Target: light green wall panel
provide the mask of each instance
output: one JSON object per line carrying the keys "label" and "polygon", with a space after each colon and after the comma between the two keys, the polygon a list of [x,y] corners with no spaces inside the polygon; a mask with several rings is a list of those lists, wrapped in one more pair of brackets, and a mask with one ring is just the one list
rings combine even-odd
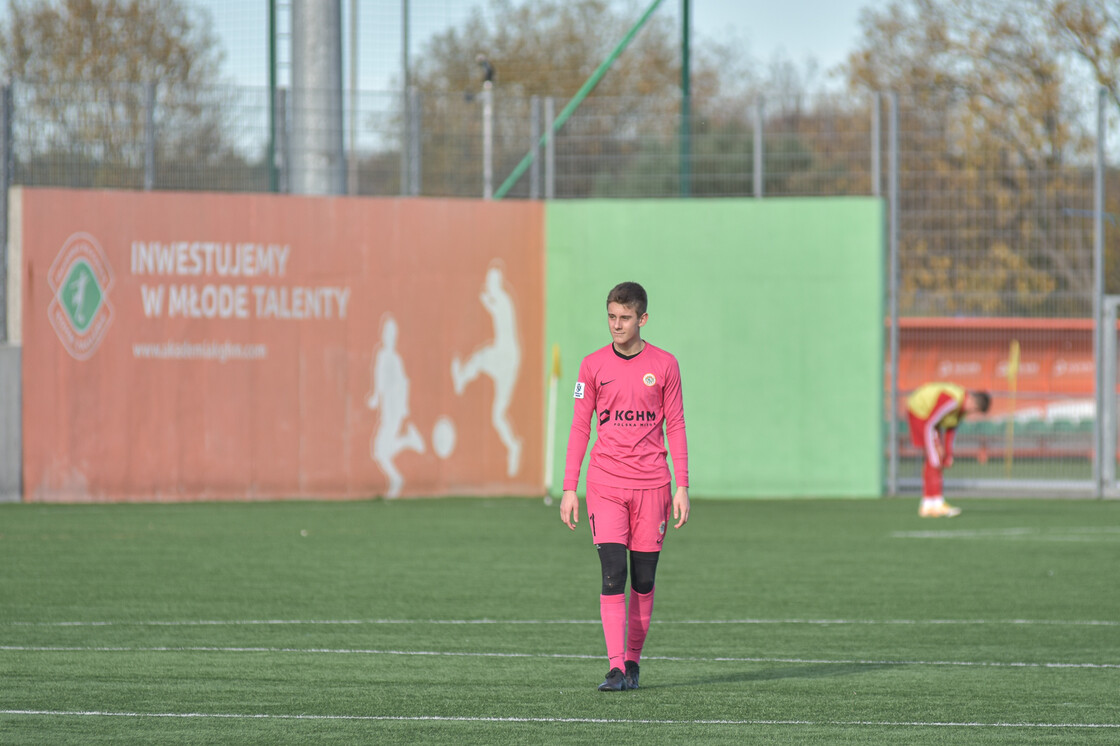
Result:
{"label": "light green wall panel", "polygon": [[553,492],[560,493],[575,381],[581,357],[609,342],[604,299],[612,286],[627,279],[642,283],[650,295],[649,318],[642,337],[676,354],[681,365],[689,441],[691,495],[702,497],[874,497],[882,495],[884,288],[884,212],[879,199],[838,197],[752,200],[578,201],[548,203],[546,214],[547,275],[546,354],[558,343],[562,360],[555,433]]}

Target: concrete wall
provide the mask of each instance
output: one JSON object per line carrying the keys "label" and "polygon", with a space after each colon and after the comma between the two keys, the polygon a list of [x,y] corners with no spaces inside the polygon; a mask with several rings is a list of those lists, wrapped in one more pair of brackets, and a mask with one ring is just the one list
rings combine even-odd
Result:
{"label": "concrete wall", "polygon": [[22,453],[21,430],[21,391],[20,382],[21,348],[17,346],[0,345],[0,502],[10,502],[19,501],[21,494],[21,467]]}

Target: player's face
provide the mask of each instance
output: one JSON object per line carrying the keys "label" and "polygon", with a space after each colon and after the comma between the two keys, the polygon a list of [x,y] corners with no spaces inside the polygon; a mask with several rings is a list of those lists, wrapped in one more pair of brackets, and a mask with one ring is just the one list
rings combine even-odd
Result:
{"label": "player's face", "polygon": [[639,317],[634,309],[618,303],[613,302],[608,305],[608,320],[613,342],[618,349],[625,350],[634,345],[640,338],[640,329],[646,322],[649,314],[643,314]]}

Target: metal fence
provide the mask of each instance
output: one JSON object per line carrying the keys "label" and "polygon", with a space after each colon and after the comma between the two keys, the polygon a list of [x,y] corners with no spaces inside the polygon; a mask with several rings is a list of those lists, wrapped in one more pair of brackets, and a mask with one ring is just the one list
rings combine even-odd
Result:
{"label": "metal fence", "polygon": [[[591,97],[552,135],[552,124],[567,99],[520,98],[495,89],[473,93],[361,92],[349,101],[344,127],[346,191],[359,195],[481,198],[505,185],[504,198],[744,198],[881,196],[888,204],[891,294],[885,301],[888,351],[886,477],[890,491],[911,489],[918,473],[917,455],[909,446],[900,402],[921,377],[951,378],[990,389],[999,403],[992,417],[962,427],[960,473],[967,488],[1009,484],[1090,489],[1101,438],[1096,425],[1096,318],[1105,290],[1120,291],[1120,266],[1102,259],[1120,257],[1116,217],[1120,212],[1120,171],[1109,165],[1120,145],[1117,110],[1071,111],[1061,125],[1063,140],[1032,149],[994,132],[978,132],[967,100],[911,95],[828,96],[731,102],[692,102],[688,142],[681,144],[680,100]],[[288,192],[293,158],[293,109],[300,97],[281,89],[272,103],[267,89],[215,88],[188,96],[150,86],[107,87],[35,86],[17,82],[3,89],[0,134],[1,175],[12,185],[165,190]],[[1013,345],[1022,351],[1016,381],[1007,374]],[[533,163],[516,182],[505,182],[531,152]]]}

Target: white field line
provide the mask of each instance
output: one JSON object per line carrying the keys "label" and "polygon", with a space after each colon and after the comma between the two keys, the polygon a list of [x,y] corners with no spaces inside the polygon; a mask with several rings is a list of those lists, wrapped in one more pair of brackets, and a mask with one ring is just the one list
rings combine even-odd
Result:
{"label": "white field line", "polygon": [[[316,648],[221,646],[56,646],[34,645],[0,645],[0,652],[77,652],[104,653],[242,653],[360,655],[501,658],[515,658],[599,660],[603,654],[578,654],[407,650],[385,649]],[[648,660],[691,662],[780,663],[818,665],[919,666],[997,668],[1078,669],[1120,669],[1120,663],[1062,662],[1024,662],[861,659],[838,659],[783,657],[685,656],[642,656]]]}
{"label": "white field line", "polygon": [[639,725],[721,725],[744,726],[826,726],[948,728],[1034,728],[1057,729],[1120,729],[1120,723],[1077,723],[909,721],[839,720],[727,719],[641,719],[605,718],[426,716],[283,714],[260,713],[153,713],[97,711],[27,710],[0,710],[1,716],[92,717],[210,719],[345,721],[508,723]]}
{"label": "white field line", "polygon": [[[74,627],[149,626],[153,627],[307,625],[437,625],[601,625],[600,619],[479,619],[320,619],[196,620],[127,620],[105,621],[64,621],[50,622],[16,621],[0,622],[0,627]],[[739,619],[651,620],[653,625],[817,625],[828,626],[851,625],[892,625],[909,626],[932,625],[961,626],[978,625],[1051,626],[1084,626],[1115,627],[1120,626],[1119,620],[1044,620],[1022,619],[859,619],[743,618]]]}
{"label": "white field line", "polygon": [[1030,528],[978,529],[902,531],[894,531],[889,534],[890,538],[909,539],[982,539],[1003,538],[1018,539],[1022,538],[1046,541],[1085,542],[1104,540],[1109,541],[1120,540],[1120,527],[1112,526],[1102,527],[1067,527],[1046,529]]}

